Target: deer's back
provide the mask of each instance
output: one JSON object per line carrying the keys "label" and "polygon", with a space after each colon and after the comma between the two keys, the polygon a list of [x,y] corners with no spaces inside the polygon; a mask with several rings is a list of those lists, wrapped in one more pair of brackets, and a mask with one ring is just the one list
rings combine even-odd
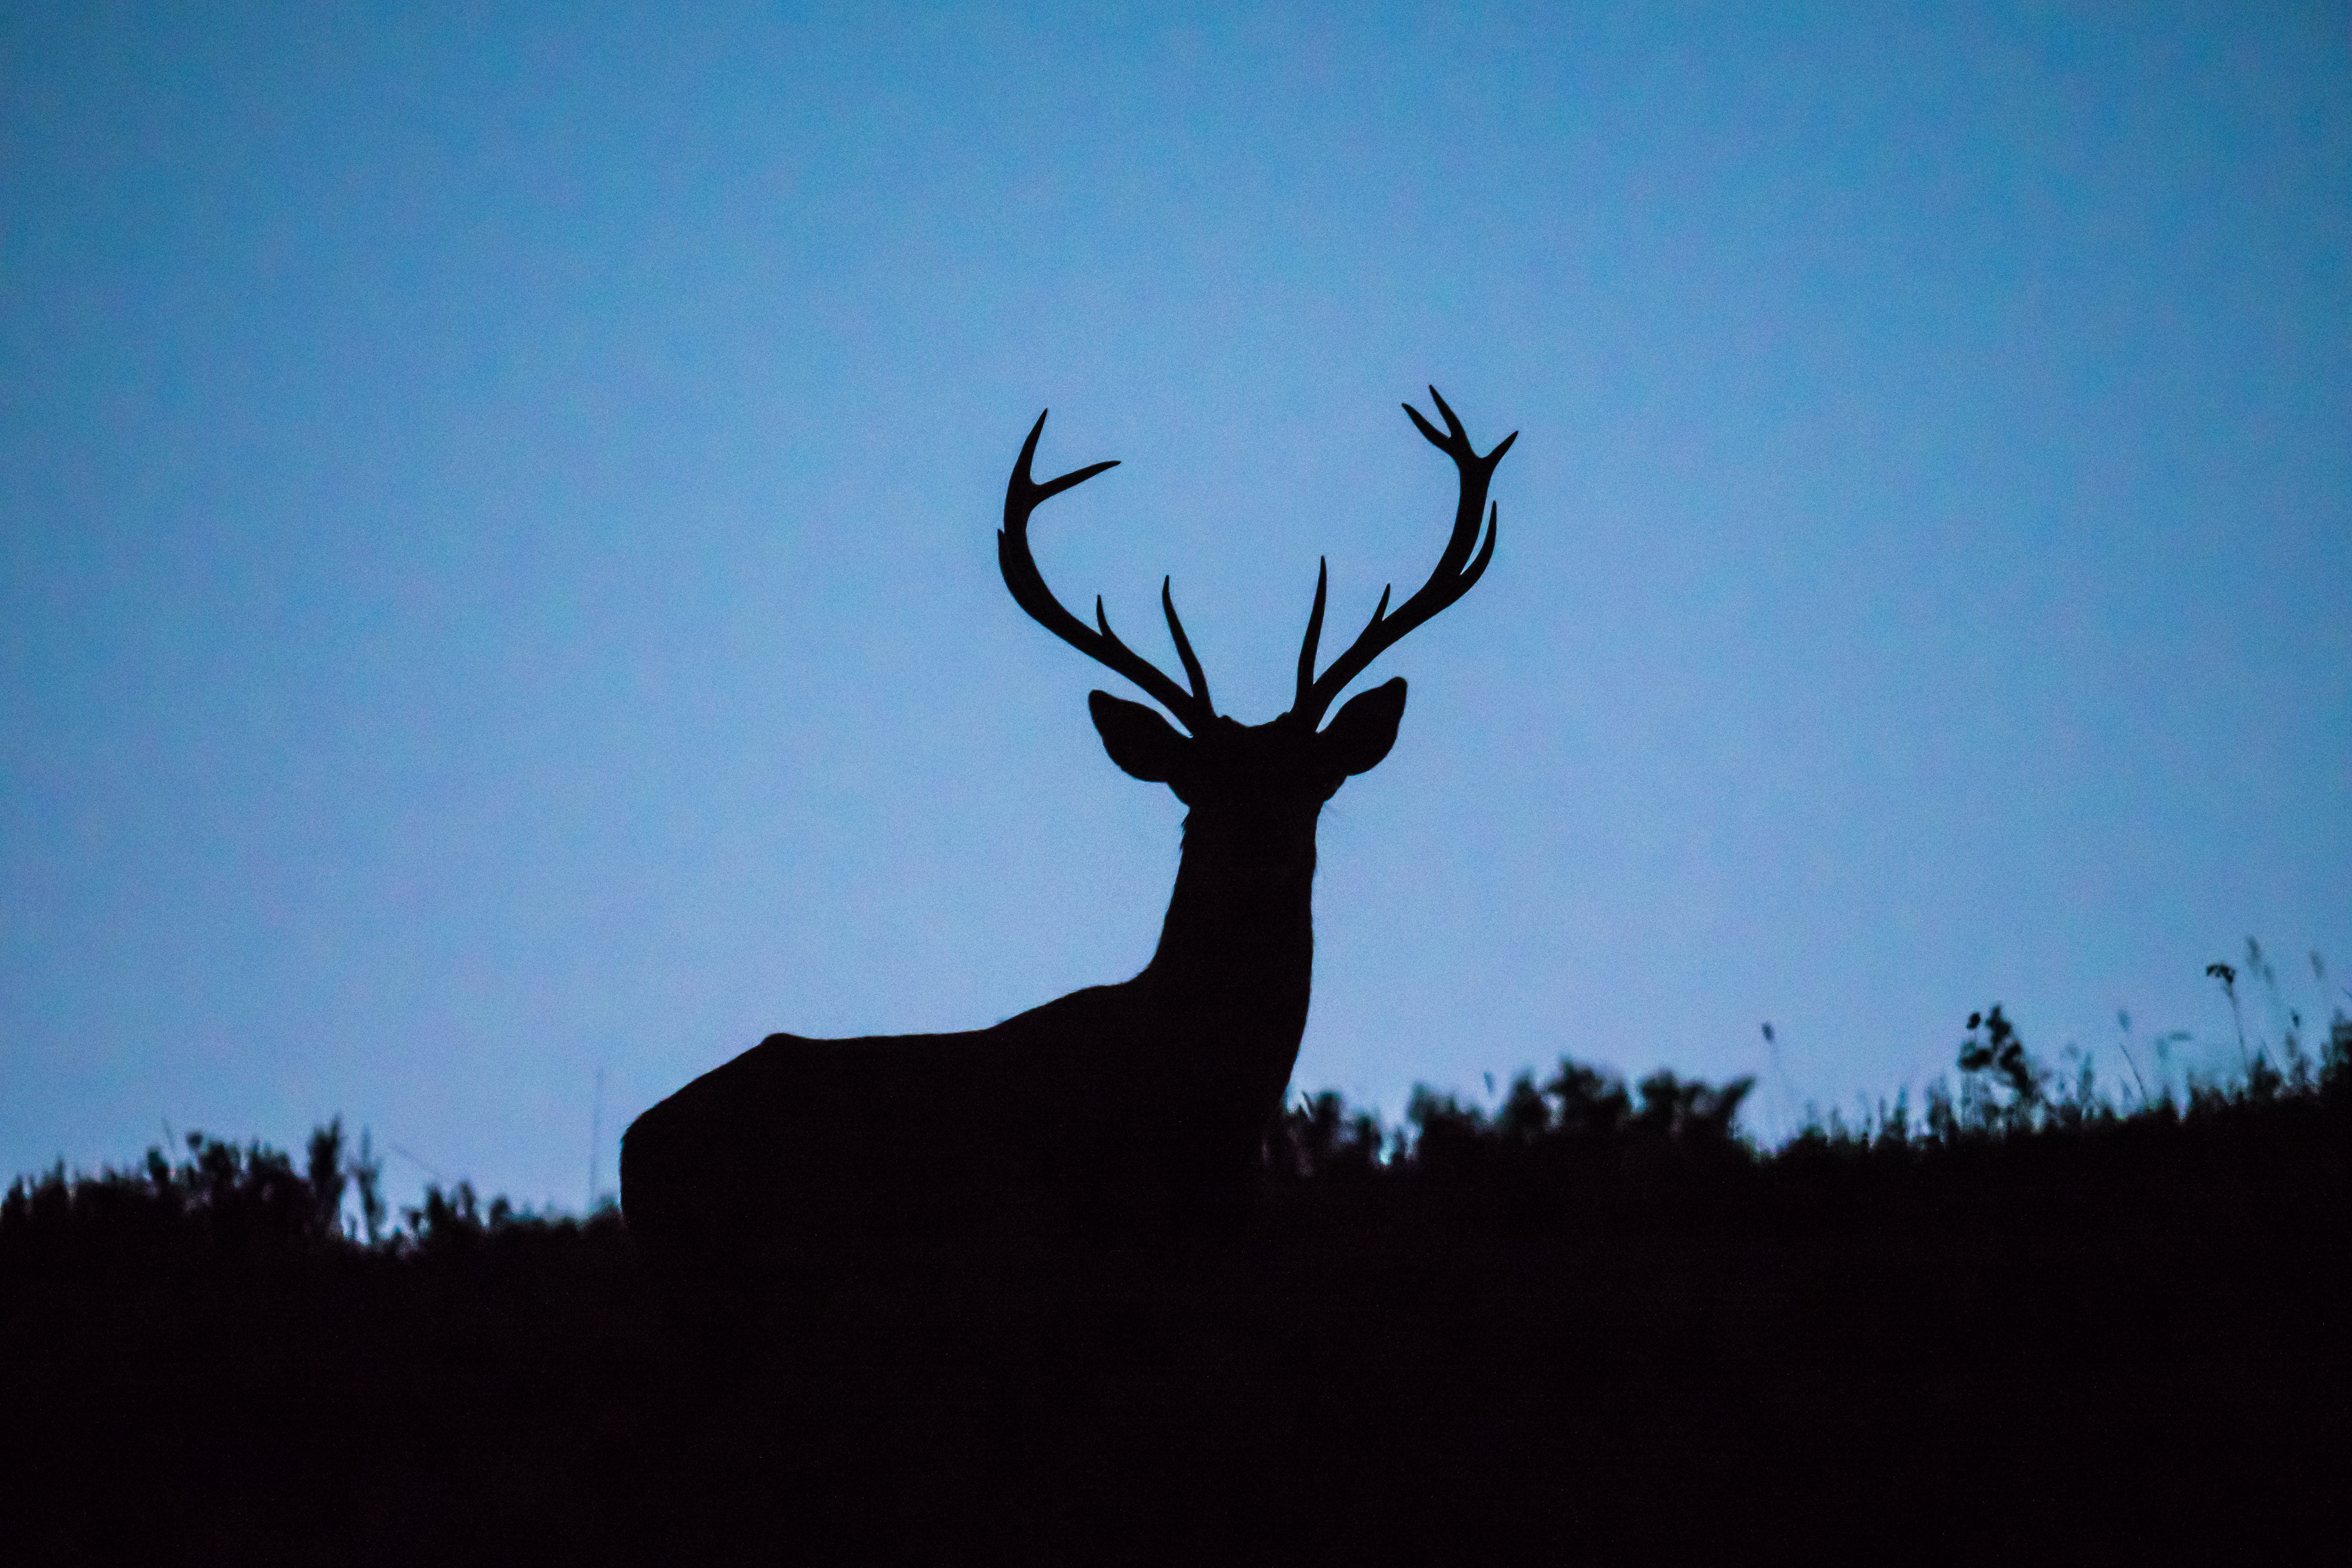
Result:
{"label": "deer's back", "polygon": [[1186,1113],[1184,1084],[1168,1064],[1188,1053],[1150,1016],[1133,983],[1082,990],[982,1031],[820,1040],[777,1033],[640,1115],[623,1138],[623,1203],[632,1230],[651,1239],[712,1233],[726,1237],[848,1221],[944,1214],[1000,1205],[1011,1194],[1111,1184],[1147,1171],[1175,1178],[1191,1163],[1180,1142],[1202,1118]]}

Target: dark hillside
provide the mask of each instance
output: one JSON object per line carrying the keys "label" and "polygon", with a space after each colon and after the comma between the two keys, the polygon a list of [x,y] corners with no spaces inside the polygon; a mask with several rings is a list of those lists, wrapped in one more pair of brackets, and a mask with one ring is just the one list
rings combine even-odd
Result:
{"label": "dark hillside", "polygon": [[548,1222],[441,1194],[374,1247],[343,1237],[321,1193],[349,1165],[331,1146],[303,1176],[280,1156],[205,1142],[177,1169],[18,1184],[0,1216],[0,1403],[7,1413],[5,1554],[24,1562],[840,1561],[845,1542],[860,1556],[1304,1560],[1455,1560],[1486,1545],[1563,1559],[1705,1548],[1775,1561],[1832,1545],[1908,1559],[1995,1545],[2037,1558],[2162,1547],[2340,1554],[2347,1438],[2347,1084],[2340,1044],[2322,1075],[2268,1079],[2136,1112],[1970,1080],[1925,1124],[1819,1128],[1766,1157],[1729,1135],[1739,1090],[1654,1079],[1636,1093],[1575,1065],[1489,1116],[1425,1098],[1402,1156],[1332,1100],[1295,1111],[1273,1146],[1266,1196],[1250,1219],[1133,1237],[1034,1227],[894,1240],[730,1279],[648,1268],[614,1219]]}

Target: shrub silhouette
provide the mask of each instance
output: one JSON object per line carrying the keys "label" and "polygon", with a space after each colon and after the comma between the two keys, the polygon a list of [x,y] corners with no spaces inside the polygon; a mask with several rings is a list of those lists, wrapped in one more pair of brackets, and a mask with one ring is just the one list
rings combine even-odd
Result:
{"label": "shrub silhouette", "polygon": [[[0,1268],[32,1273],[45,1268],[168,1261],[254,1264],[378,1255],[391,1258],[461,1259],[487,1250],[513,1250],[535,1241],[587,1236],[609,1243],[623,1236],[619,1215],[609,1205],[583,1220],[520,1210],[502,1195],[482,1205],[471,1183],[427,1185],[421,1205],[402,1210],[406,1228],[385,1232],[380,1164],[365,1134],[356,1154],[350,1149],[339,1116],[313,1130],[300,1173],[287,1154],[258,1142],[238,1146],[194,1131],[186,1135],[187,1155],[176,1166],[155,1146],[136,1169],[106,1168],[95,1175],[70,1175],[61,1163],[38,1177],[18,1177],[0,1202]],[[355,1191],[362,1213],[353,1221],[344,1219],[344,1200]]]}
{"label": "shrub silhouette", "polygon": [[310,1175],[299,1173],[288,1155],[257,1142],[242,1147],[192,1131],[185,1139],[189,1156],[174,1168],[160,1147],[151,1147],[140,1170],[104,1170],[95,1177],[69,1177],[61,1163],[42,1178],[18,1178],[0,1205],[0,1261],[83,1258],[191,1249],[231,1258],[289,1258],[333,1247],[344,1240],[337,1216],[341,1196],[340,1121],[320,1129],[312,1137]]}
{"label": "shrub silhouette", "polygon": [[[2044,1073],[2030,1060],[2020,1038],[1996,1002],[1986,1014],[1970,1014],[1968,1022],[1969,1037],[1960,1048],[1958,1064],[1964,1073],[1997,1073],[2018,1103],[2031,1104],[2040,1098]],[[1981,1041],[1977,1037],[1980,1026],[1985,1036]]]}
{"label": "shrub silhouette", "polygon": [[[2120,1109],[2100,1090],[2086,1058],[2063,1075],[2034,1058],[1999,1003],[1970,1016],[1956,1058],[1961,1085],[1931,1082],[1916,1119],[1905,1094],[1850,1124],[1838,1110],[1815,1114],[1779,1149],[1762,1149],[1739,1135],[1737,1117],[1755,1081],[1746,1076],[1718,1086],[1659,1069],[1630,1090],[1620,1076],[1565,1056],[1547,1080],[1518,1073],[1491,1114],[1451,1093],[1417,1086],[1397,1130],[1327,1089],[1284,1110],[1265,1139],[1263,1168],[1274,1193],[1431,1192],[1474,1202],[1481,1191],[1513,1199],[1747,1193],[1759,1179],[1815,1175],[1831,1165],[1890,1170],[1978,1160],[2000,1144],[2044,1161],[2092,1136],[2121,1139],[2110,1158],[2156,1171],[2202,1142],[2240,1141],[2258,1123],[2282,1137],[2301,1127],[2340,1140],[2352,1108],[2352,1018],[2335,1013],[2316,1065],[2289,1036],[2284,1071],[2251,1047],[2244,1078],[2230,1085],[2191,1079],[2182,1100],[2167,1092]],[[380,1163],[364,1131],[354,1152],[339,1116],[313,1130],[302,1171],[284,1153],[257,1142],[240,1146],[193,1131],[178,1164],[152,1146],[139,1167],[75,1176],[60,1163],[39,1176],[18,1176],[0,1203],[0,1266],[16,1268],[161,1256],[257,1261],[348,1254],[459,1261],[525,1238],[620,1237],[623,1222],[609,1204],[583,1220],[520,1210],[502,1195],[484,1204],[470,1182],[431,1185],[388,1231]]]}
{"label": "shrub silhouette", "polygon": [[1377,1174],[1389,1137],[1377,1117],[1366,1112],[1349,1112],[1341,1096],[1327,1089],[1284,1111],[1268,1138],[1265,1157],[1266,1173],[1276,1184],[1293,1184],[1314,1182],[1361,1184]]}
{"label": "shrub silhouette", "polygon": [[[1727,1173],[1749,1168],[1759,1155],[1735,1131],[1736,1112],[1754,1082],[1746,1077],[1718,1087],[1661,1069],[1640,1081],[1637,1098],[1614,1073],[1563,1056],[1553,1077],[1540,1084],[1526,1071],[1515,1076],[1493,1114],[1424,1085],[1414,1089],[1404,1116],[1410,1131],[1395,1138],[1397,1155],[1387,1167],[1392,1180],[1466,1195],[1486,1187],[1517,1202],[1589,1195],[1649,1183],[1685,1184],[1700,1172]],[[1377,1121],[1358,1114],[1357,1147],[1378,1147]],[[1336,1101],[1322,1112],[1326,1122],[1340,1121],[1349,1114]]]}

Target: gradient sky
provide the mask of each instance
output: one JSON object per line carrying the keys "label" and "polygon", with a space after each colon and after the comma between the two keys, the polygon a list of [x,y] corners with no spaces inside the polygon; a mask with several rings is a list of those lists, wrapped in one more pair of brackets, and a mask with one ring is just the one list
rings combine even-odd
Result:
{"label": "gradient sky", "polygon": [[1125,464],[1038,514],[1046,576],[1171,668],[1155,599],[1167,573],[1226,710],[1255,721],[1282,709],[1321,554],[1340,629],[1426,575],[1451,520],[1453,472],[1396,408],[1434,381],[1485,447],[1514,428],[1493,569],[1467,598],[1372,667],[1412,680],[1399,746],[1324,814],[1315,1005],[1296,1080],[1399,1113],[1417,1080],[1470,1092],[1568,1052],[1629,1070],[1759,1076],[1756,1131],[1948,1071],[1968,1011],[2001,1000],[2040,1054],[2079,1043],[2115,1082],[2121,1008],[2141,1041],[2185,1028],[2174,1068],[2235,1057],[2229,1010],[2202,967],[2264,942],[2277,991],[2243,984],[2252,1031],[2352,1003],[2352,14],[2344,5],[1924,6],[1141,9],[645,7],[8,7],[0,45],[0,1173],[134,1158],[168,1126],[291,1145],[332,1112],[370,1128],[403,1198],[431,1171],[576,1210],[586,1194],[600,1070],[603,1179],[627,1117],[762,1037],[972,1028],[1145,963],[1172,883],[1181,806],[1102,756],[1085,694],[1127,688],[1022,616],[997,578],[992,531],[1019,439],[1050,404],[1040,470]]}

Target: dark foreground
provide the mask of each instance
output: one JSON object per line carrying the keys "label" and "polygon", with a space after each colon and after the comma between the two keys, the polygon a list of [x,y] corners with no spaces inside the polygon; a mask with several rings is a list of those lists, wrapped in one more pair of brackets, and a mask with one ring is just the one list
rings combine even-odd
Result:
{"label": "dark foreground", "polygon": [[343,1247],[296,1257],[13,1251],[0,1278],[0,1417],[13,1449],[0,1473],[0,1556],[22,1562],[829,1562],[862,1558],[1455,1561],[1496,1547],[1555,1561],[1668,1557],[1703,1547],[1752,1561],[1863,1552],[1907,1561],[1998,1546],[2032,1560],[2186,1547],[2345,1560],[2348,1236],[2343,1119],[2305,1106],[2285,1121],[2097,1157],[2029,1150],[1874,1166],[1861,1152],[1576,1198],[1496,1180],[1365,1179],[1277,1188],[1250,1221],[1143,1238],[1034,1231],[898,1242],[754,1279],[692,1278],[646,1266],[618,1226],[452,1227],[401,1256]]}

